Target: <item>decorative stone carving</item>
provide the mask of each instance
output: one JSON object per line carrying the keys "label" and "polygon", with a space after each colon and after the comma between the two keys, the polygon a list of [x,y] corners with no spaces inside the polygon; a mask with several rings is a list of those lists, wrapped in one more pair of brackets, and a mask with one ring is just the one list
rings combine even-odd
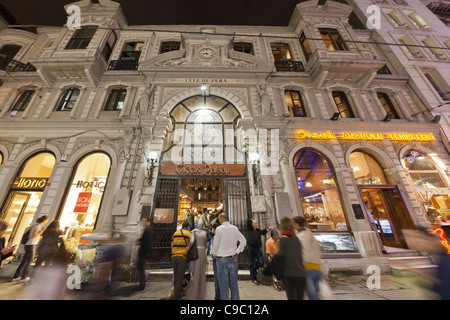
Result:
{"label": "decorative stone carving", "polygon": [[258,104],[258,109],[262,117],[263,116],[268,116],[273,115],[272,102],[271,104],[270,98],[267,92],[266,86],[267,85],[263,83],[257,85],[257,90],[259,99]]}

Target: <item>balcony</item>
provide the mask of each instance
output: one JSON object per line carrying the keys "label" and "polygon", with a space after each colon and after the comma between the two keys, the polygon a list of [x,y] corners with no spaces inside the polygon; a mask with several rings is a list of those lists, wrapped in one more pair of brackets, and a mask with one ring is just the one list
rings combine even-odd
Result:
{"label": "balcony", "polygon": [[36,71],[36,69],[32,64],[28,63],[24,63],[14,60],[10,60],[9,62],[2,59],[0,62],[0,69],[5,71],[8,72],[32,72]]}
{"label": "balcony", "polygon": [[303,65],[302,61],[296,61],[288,59],[282,59],[280,60],[275,62],[276,71],[283,72],[305,72],[305,69]]}
{"label": "balcony", "polygon": [[386,66],[388,65],[385,65],[377,71],[377,74],[388,75],[392,75],[392,73],[388,67]]}
{"label": "balcony", "polygon": [[137,70],[138,68],[138,61],[134,60],[111,60],[108,66],[108,71],[111,70]]}

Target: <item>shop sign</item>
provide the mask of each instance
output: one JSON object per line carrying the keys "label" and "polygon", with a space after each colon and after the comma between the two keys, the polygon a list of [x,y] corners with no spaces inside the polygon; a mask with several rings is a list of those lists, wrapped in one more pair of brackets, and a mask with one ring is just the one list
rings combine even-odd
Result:
{"label": "shop sign", "polygon": [[340,134],[336,134],[329,131],[318,133],[311,132],[301,129],[296,132],[296,137],[299,139],[305,139],[307,138],[321,140],[331,140],[335,139],[348,140],[385,140],[383,139],[398,141],[431,141],[435,140],[434,134],[430,133],[387,133],[387,134],[367,132],[344,132]]}
{"label": "shop sign", "polygon": [[199,176],[241,176],[245,175],[245,166],[242,164],[186,164],[166,163],[161,164],[161,174],[166,175],[183,175],[188,176],[192,175]]}
{"label": "shop sign", "polygon": [[172,78],[167,80],[169,81],[167,82],[178,83],[199,83],[197,84],[205,83],[210,84],[208,83],[215,84],[222,84],[239,83],[243,83],[243,79],[235,79],[215,78]]}
{"label": "shop sign", "polygon": [[30,190],[37,191],[43,191],[47,184],[48,178],[35,178],[20,177],[16,178],[11,188],[12,189]]}
{"label": "shop sign", "polygon": [[92,193],[90,192],[80,192],[78,195],[78,197],[73,212],[84,213],[86,213],[90,204],[91,196],[92,198]]}

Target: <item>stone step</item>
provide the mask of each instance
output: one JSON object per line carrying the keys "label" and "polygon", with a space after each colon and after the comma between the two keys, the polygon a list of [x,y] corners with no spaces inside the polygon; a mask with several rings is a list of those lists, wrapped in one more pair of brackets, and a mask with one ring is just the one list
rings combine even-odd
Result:
{"label": "stone step", "polygon": [[438,266],[433,264],[429,264],[431,265],[419,265],[407,267],[391,267],[392,275],[396,277],[408,277],[417,276],[425,273],[426,274],[430,276],[434,276],[433,275],[436,270]]}
{"label": "stone step", "polygon": [[412,266],[429,265],[433,264],[431,257],[427,256],[406,256],[402,257],[389,257],[388,260],[391,266],[395,267]]}
{"label": "stone step", "polygon": [[395,251],[388,251],[389,254],[385,256],[388,257],[403,257],[418,256],[422,256],[422,255],[419,251],[415,250],[399,250]]}

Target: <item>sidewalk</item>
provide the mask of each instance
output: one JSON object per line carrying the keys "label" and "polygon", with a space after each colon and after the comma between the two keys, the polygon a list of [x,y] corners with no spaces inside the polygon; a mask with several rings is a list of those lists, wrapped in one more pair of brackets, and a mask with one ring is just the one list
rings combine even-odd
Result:
{"label": "sidewalk", "polygon": [[[437,298],[433,293],[419,286],[417,277],[395,277],[391,275],[381,275],[381,289],[368,289],[367,284],[368,276],[357,275],[355,276],[342,276],[330,278],[328,282],[336,300],[433,300]],[[136,292],[137,282],[121,282],[117,284],[116,295],[111,299],[122,300],[158,300],[169,296],[171,285],[171,270],[147,270],[148,282],[145,290]],[[20,283],[10,282],[17,267],[14,263],[6,263],[0,271],[0,300],[36,300],[36,285],[24,286]],[[249,279],[249,270],[239,270],[239,284],[240,300],[286,300],[286,295],[284,291],[278,292],[270,285],[255,285]],[[89,300],[91,296],[83,288],[79,290],[67,290],[63,300]],[[206,296],[206,300],[214,300],[214,284],[211,264],[208,264],[208,278]]]}

